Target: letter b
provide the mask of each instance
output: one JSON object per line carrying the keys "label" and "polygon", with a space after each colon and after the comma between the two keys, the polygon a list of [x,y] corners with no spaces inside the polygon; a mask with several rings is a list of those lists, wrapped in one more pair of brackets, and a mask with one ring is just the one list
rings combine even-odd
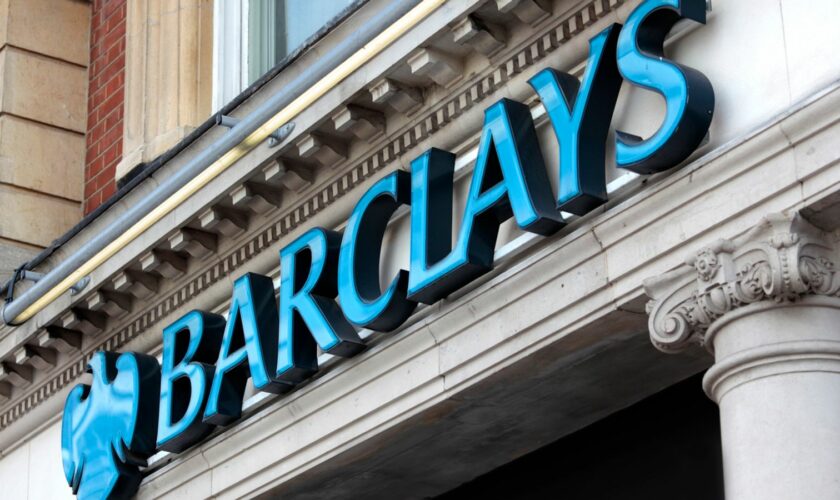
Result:
{"label": "letter b", "polygon": [[161,374],[161,395],[157,442],[158,448],[172,452],[180,452],[202,439],[213,429],[213,425],[202,422],[202,415],[207,401],[208,389],[214,374],[213,362],[217,357],[225,325],[224,317],[199,311],[191,311],[164,329]]}

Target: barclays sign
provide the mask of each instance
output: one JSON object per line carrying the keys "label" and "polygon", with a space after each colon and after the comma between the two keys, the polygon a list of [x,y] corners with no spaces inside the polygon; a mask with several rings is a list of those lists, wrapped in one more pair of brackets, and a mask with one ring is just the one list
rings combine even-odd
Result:
{"label": "barclays sign", "polygon": [[[157,449],[179,453],[205,438],[215,427],[227,425],[240,418],[246,382],[250,377],[256,389],[278,394],[290,391],[318,370],[317,350],[348,358],[366,348],[356,329],[365,328],[386,333],[399,327],[421,303],[432,304],[492,269],[499,224],[511,218],[525,231],[548,236],[565,225],[561,212],[583,215],[606,202],[605,155],[608,132],[622,80],[661,94],[667,107],[660,128],[647,139],[616,131],[616,162],[618,167],[642,174],[661,172],[682,162],[698,147],[708,131],[714,110],[714,92],[708,79],[698,71],[665,58],[662,42],[674,23],[683,18],[705,23],[706,0],[646,0],[630,14],[625,25],[612,25],[591,39],[589,59],[582,79],[549,68],[537,73],[529,82],[543,104],[560,147],[559,190],[553,194],[529,107],[505,98],[487,108],[459,231],[452,242],[454,154],[433,147],[412,161],[410,172],[396,171],[379,180],[358,201],[343,232],[314,227],[279,252],[281,275],[278,304],[271,278],[249,273],[234,282],[228,317],[194,310],[163,329],[162,363],[144,354],[96,352],[89,364],[94,382],[73,388],[65,404],[61,451],[67,480],[77,495],[84,498],[130,495],[140,486],[140,467]],[[410,207],[410,268],[398,272],[382,290],[379,273],[383,239],[390,217],[403,205]]]}

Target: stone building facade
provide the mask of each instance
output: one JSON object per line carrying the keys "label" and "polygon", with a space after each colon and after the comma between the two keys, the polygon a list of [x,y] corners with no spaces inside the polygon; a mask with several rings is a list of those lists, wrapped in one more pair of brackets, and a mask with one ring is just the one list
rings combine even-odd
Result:
{"label": "stone building facade", "polygon": [[[661,95],[623,81],[604,141],[606,202],[565,216],[565,225],[549,236],[534,235],[509,218],[501,224],[492,254],[493,269],[417,310],[393,332],[360,329],[365,350],[347,357],[317,351],[317,373],[281,395],[246,387],[241,415],[178,452],[156,450],[139,469],[136,498],[462,498],[466,497],[617,498],[840,499],[840,370],[837,363],[840,166],[840,54],[835,49],[840,9],[833,0],[722,0],[674,3],[694,6],[694,19],[662,21],[665,58],[702,72],[714,88],[714,113],[708,133],[689,156],[655,173],[634,173],[616,163],[616,129],[649,139],[669,116]],[[14,241],[13,269],[28,258],[44,282],[18,281],[0,327],[0,481],[11,499],[71,496],[62,462],[62,418],[72,388],[95,381],[85,370],[100,351],[140,353],[163,359],[162,331],[195,309],[231,320],[232,291],[246,272],[267,276],[277,292],[283,279],[278,253],[317,227],[346,232],[362,195],[398,170],[409,172],[430,148],[453,152],[454,231],[458,232],[483,142],[486,111],[501,100],[522,111],[522,121],[532,121],[553,193],[559,192],[563,159],[549,111],[529,80],[548,67],[585,80],[595,39],[660,0],[370,0],[312,3],[309,14],[296,12],[294,2],[164,0],[60,2],[69,12],[45,19],[31,2],[0,2],[7,20],[0,30],[0,153],[19,162],[0,171],[0,187],[22,198],[1,197],[0,242]],[[395,209],[384,233],[379,271],[384,278],[410,266],[413,209]],[[21,81],[29,72],[68,75],[55,81],[80,83],[78,101]],[[66,19],[91,50],[74,52],[32,27],[55,33]],[[359,44],[334,66],[349,69],[300,85],[306,75]],[[14,231],[48,225],[44,239],[28,241]],[[365,39],[365,29],[394,14],[380,38]],[[5,128],[29,127],[27,150],[19,140]],[[25,177],[43,169],[43,182],[67,178],[54,187]],[[88,216],[39,256],[33,254],[80,220]],[[39,208],[29,213],[24,198],[37,195]],[[44,113],[54,96],[64,113]]]}
{"label": "stone building facade", "polygon": [[86,120],[85,110],[89,53],[90,6],[86,2],[37,0],[9,0],[0,3],[0,130],[0,214],[0,278],[5,282],[19,265],[30,258],[79,221],[83,199]]}

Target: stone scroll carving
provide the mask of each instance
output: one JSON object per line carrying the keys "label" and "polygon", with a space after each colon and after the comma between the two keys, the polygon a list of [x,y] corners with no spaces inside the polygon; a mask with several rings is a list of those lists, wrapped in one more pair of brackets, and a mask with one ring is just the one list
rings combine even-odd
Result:
{"label": "stone scroll carving", "polygon": [[646,294],[652,299],[647,305],[651,340],[656,347],[665,352],[678,351],[693,343],[704,345],[711,351],[711,346],[706,344],[706,331],[712,323],[729,312],[744,306],[763,301],[795,301],[806,295],[840,296],[840,274],[836,269],[840,259],[836,238],[821,231],[797,215],[775,214],[762,219],[758,225],[741,237],[731,240],[719,240],[688,258],[685,265],[664,275],[646,280],[644,284]]}

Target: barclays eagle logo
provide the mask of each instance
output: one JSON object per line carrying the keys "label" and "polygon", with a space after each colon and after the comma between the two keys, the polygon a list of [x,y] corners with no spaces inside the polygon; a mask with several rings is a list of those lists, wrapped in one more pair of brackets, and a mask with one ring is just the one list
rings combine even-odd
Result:
{"label": "barclays eagle logo", "polygon": [[155,452],[160,383],[160,369],[157,360],[151,356],[133,353],[96,352],[88,364],[88,370],[93,376],[92,385],[80,384],[73,388],[67,398],[63,414],[62,431],[62,457],[65,476],[74,493],[81,499],[119,498],[132,495],[138,488],[141,478],[138,466],[146,465],[146,459]]}

